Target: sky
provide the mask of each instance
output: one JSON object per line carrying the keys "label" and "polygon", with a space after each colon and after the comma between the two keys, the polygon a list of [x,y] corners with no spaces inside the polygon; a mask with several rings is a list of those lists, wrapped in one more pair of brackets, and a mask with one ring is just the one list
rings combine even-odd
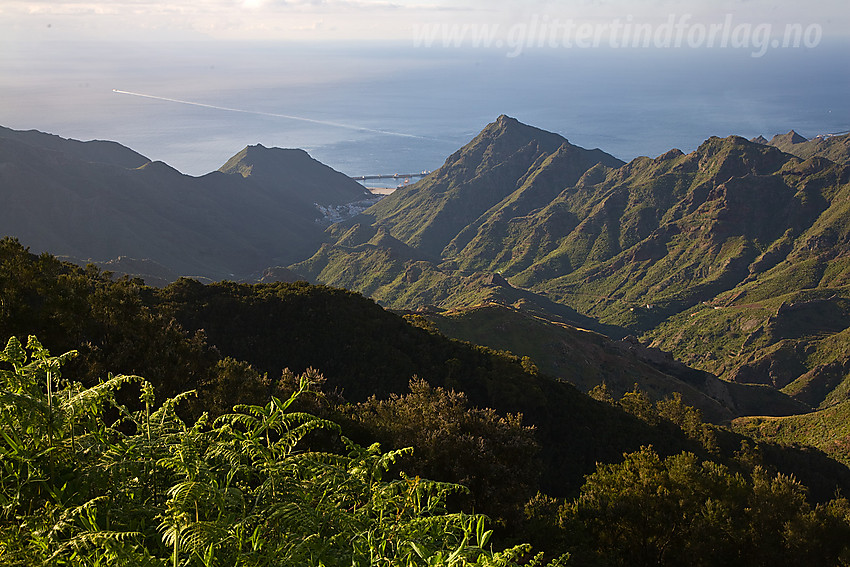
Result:
{"label": "sky", "polygon": [[846,0],[658,0],[639,1],[619,0],[371,0],[201,0],[185,1],[117,0],[108,2],[3,0],[0,4],[0,38],[10,40],[88,39],[179,40],[307,40],[316,41],[389,39],[396,40],[411,39],[423,26],[474,25],[501,26],[503,33],[518,22],[530,22],[537,18],[598,24],[631,18],[645,22],[661,22],[671,14],[688,16],[694,22],[709,24],[723,20],[725,14],[733,14],[737,22],[777,26],[818,24],[826,37],[850,33],[850,10]]}
{"label": "sky", "polygon": [[[194,175],[213,170],[246,144],[306,148],[331,165],[357,173],[432,168],[501,113],[567,136],[580,146],[601,147],[624,159],[678,147],[689,151],[710,135],[771,135],[795,128],[807,136],[847,129],[850,56],[844,57],[850,40],[850,9],[846,0],[194,0],[115,0],[109,1],[0,0],[0,125],[16,129],[38,129],[74,139],[112,139]],[[626,25],[649,25],[651,39],[696,49],[604,49],[628,44]],[[800,49],[782,49],[784,28],[804,32]],[[409,149],[390,152],[377,144],[385,142]],[[707,36],[709,28],[726,26],[714,40]],[[410,162],[377,163],[378,158],[406,159]],[[387,130],[411,136],[376,136]],[[441,47],[488,47],[493,49],[437,49]],[[462,36],[462,45],[449,45]]]}

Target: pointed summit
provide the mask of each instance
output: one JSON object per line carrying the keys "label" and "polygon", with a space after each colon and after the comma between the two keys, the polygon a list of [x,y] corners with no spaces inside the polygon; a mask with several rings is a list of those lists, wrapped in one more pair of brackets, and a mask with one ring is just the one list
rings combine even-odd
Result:
{"label": "pointed summit", "polygon": [[569,141],[561,135],[527,125],[512,117],[503,114],[498,117],[496,121],[487,126],[482,132],[482,134],[490,132],[500,136],[511,136],[523,138],[527,140],[534,139],[548,144],[559,145]]}
{"label": "pointed summit", "polygon": [[466,172],[476,173],[490,167],[497,167],[521,154],[532,160],[527,166],[529,166],[542,156],[547,156],[553,154],[563,147],[572,148],[583,156],[583,161],[589,161],[587,168],[591,167],[597,163],[602,163],[610,167],[619,167],[625,163],[599,149],[589,150],[570,144],[566,138],[558,134],[527,125],[513,118],[503,114],[496,121],[489,124],[470,142],[447,159],[445,165],[435,172],[436,176],[451,177],[458,183],[470,180],[465,178],[457,179],[457,175]]}
{"label": "pointed summit", "polygon": [[227,161],[218,171],[227,174],[238,174],[253,181],[267,190],[299,200],[311,206],[315,203],[323,205],[338,205],[360,200],[371,195],[364,187],[347,176],[312,158],[305,150],[297,149],[267,148],[259,144],[247,146]]}
{"label": "pointed summit", "polygon": [[722,183],[732,177],[739,177],[747,175],[770,175],[779,170],[788,161],[789,157],[771,146],[749,141],[742,137],[733,135],[723,138],[714,136],[703,142],[693,154],[698,161],[699,172],[708,172],[714,177],[716,182]]}
{"label": "pointed summit", "polygon": [[548,153],[553,153],[563,144],[569,144],[568,140],[561,135],[543,130],[524,124],[516,119],[503,114],[483,129],[476,138],[448,159],[447,163],[460,154],[483,156],[486,152],[488,158],[505,157],[529,145],[534,145],[537,151]]}
{"label": "pointed summit", "polygon": [[769,143],[774,146],[779,147],[796,144],[802,143],[808,141],[807,139],[796,132],[797,131],[792,130],[786,134],[774,136]]}
{"label": "pointed summit", "polygon": [[397,191],[370,209],[378,223],[388,228],[394,237],[428,255],[439,257],[443,250],[464,228],[521,187],[527,177],[535,172],[555,154],[560,152],[557,162],[563,170],[562,188],[572,184],[586,171],[598,163],[611,167],[620,167],[624,162],[600,150],[587,150],[571,144],[563,136],[526,125],[509,116],[501,115],[496,121],[487,125],[472,141],[449,157],[443,166],[421,181],[405,189]]}

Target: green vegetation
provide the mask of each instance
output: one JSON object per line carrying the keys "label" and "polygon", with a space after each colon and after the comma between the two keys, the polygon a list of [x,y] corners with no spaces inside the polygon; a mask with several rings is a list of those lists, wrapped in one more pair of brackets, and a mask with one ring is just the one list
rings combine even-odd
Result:
{"label": "green vegetation", "polygon": [[[597,462],[616,458],[624,451],[633,450],[651,438],[655,443],[683,447],[683,438],[655,431],[619,411],[594,402],[566,383],[541,375],[515,355],[456,341],[413,325],[355,293],[305,283],[254,285],[227,283],[203,285],[190,280],[181,280],[162,290],[151,290],[149,301],[191,333],[202,330],[205,338],[222,355],[247,362],[259,372],[275,377],[288,368],[297,373],[320,367],[326,380],[325,389],[351,402],[365,402],[372,396],[383,398],[407,392],[410,379],[415,375],[436,387],[463,392],[472,407],[492,408],[501,415],[522,413],[525,424],[536,426],[542,464],[539,487],[561,496],[576,488]],[[460,478],[438,476],[437,480],[459,482]],[[405,442],[425,452],[412,438]],[[596,424],[589,431],[585,425],[590,419]]]}
{"label": "green vegetation", "polygon": [[770,472],[764,466],[764,447],[755,447],[744,439],[731,462],[720,464],[720,446],[731,439],[725,430],[702,423],[700,412],[683,404],[680,395],[654,403],[638,389],[615,401],[603,385],[593,390],[592,396],[620,407],[652,424],[674,423],[703,449],[708,459],[686,451],[664,458],[650,445],[623,456],[622,462],[598,465],[595,472],[587,476],[576,499],[559,501],[540,494],[528,503],[525,510],[528,522],[560,551],[568,551],[575,562],[584,565],[795,565],[808,561],[821,565],[846,565],[850,559],[850,547],[846,543],[850,530],[850,503],[841,496],[812,506],[807,500],[808,489],[793,476]]}
{"label": "green vegetation", "polygon": [[[586,155],[546,134],[502,116],[425,180],[388,197],[352,223],[328,230],[329,241],[311,258],[293,267],[314,281],[361,291],[390,308],[433,312],[432,323],[452,336],[529,356],[540,367],[587,390],[604,380],[621,393],[637,380],[649,391],[670,389],[640,370],[624,377],[619,360],[607,377],[608,355],[591,344],[576,355],[560,352],[560,338],[531,345],[527,334],[499,330],[519,327],[515,311],[557,324],[568,323],[619,338],[633,333],[645,344],[662,349],[692,367],[736,384],[768,387],[735,390],[685,369],[689,384],[672,386],[716,419],[725,411],[732,415],[800,413],[842,402],[850,389],[846,337],[850,280],[848,257],[850,170],[842,153],[847,135],[808,143],[791,136],[788,140],[801,157],[782,152],[784,137],[767,144],[749,142],[740,137],[710,138],[690,155],[674,150],[653,159],[643,157],[623,166]],[[485,323],[477,330],[462,320],[475,316]],[[577,334],[567,342],[574,350],[581,341]],[[654,370],[670,375],[670,364]]]}
{"label": "green vegetation", "polygon": [[523,506],[539,487],[541,464],[534,428],[525,426],[521,415],[500,416],[492,409],[469,408],[468,399],[463,393],[432,387],[423,380],[415,379],[410,382],[410,392],[404,395],[392,394],[388,399],[380,400],[374,397],[363,403],[345,409],[352,429],[359,432],[359,437],[378,440],[386,447],[414,447],[413,454],[401,458],[404,468],[414,474],[428,478],[451,479],[469,488],[471,492],[464,500],[464,505],[517,528]]}
{"label": "green vegetation", "polygon": [[6,336],[37,336],[54,351],[79,350],[80,356],[72,363],[72,370],[79,381],[91,387],[111,369],[120,369],[121,373],[144,375],[155,384],[162,395],[171,396],[214,380],[214,367],[218,356],[205,344],[202,335],[189,336],[169,319],[143,302],[143,283],[138,280],[123,279],[115,281],[92,266],[83,269],[61,261],[47,254],[33,256],[14,239],[5,238],[0,241],[0,333]]}
{"label": "green vegetation", "polygon": [[[465,488],[406,475],[390,480],[397,464],[410,450],[381,452],[378,443],[365,448],[347,439],[334,422],[290,409],[315,386],[309,374],[302,375],[288,400],[272,397],[266,405],[241,405],[212,421],[205,413],[194,424],[183,420],[177,407],[191,392],[157,403],[152,384],[136,376],[115,376],[89,389],[63,375],[63,367],[77,352],[54,357],[32,336],[25,350],[14,336],[0,354],[0,420],[4,425],[0,449],[4,465],[0,473],[0,556],[2,564],[199,566],[230,565],[532,565],[544,560],[541,553],[529,564],[530,545],[516,545],[494,552],[484,516],[451,512],[449,502]],[[587,477],[577,498],[560,502],[540,494],[525,505],[526,521],[559,564],[572,555],[579,564],[620,565],[795,565],[807,560],[826,565],[847,565],[850,558],[850,506],[844,498],[813,506],[806,502],[805,488],[791,477],[770,474],[759,465],[744,474],[686,452],[664,458],[647,446],[614,465],[601,464]],[[676,399],[650,408],[638,392],[620,401],[647,419],[680,420],[691,432],[712,443],[697,415]],[[446,411],[463,411],[462,399],[417,382],[410,385],[420,408],[433,404],[422,399],[436,396]],[[370,401],[371,410],[384,420],[409,415],[409,406],[396,397],[388,402]],[[116,392],[134,385],[141,394],[137,411],[119,403]],[[440,452],[439,415],[422,430],[436,432],[431,449]],[[485,412],[471,419],[501,427],[512,424]],[[532,465],[528,453],[514,455],[520,466]],[[474,464],[486,469],[491,456],[483,453]],[[395,426],[399,432],[413,425],[402,418]],[[741,464],[751,458],[742,451]]]}
{"label": "green vegetation", "polygon": [[845,162],[850,161],[850,134],[807,140],[792,130],[786,134],[774,136],[768,143],[772,146],[776,147],[783,151],[797,156],[804,159],[815,157],[821,157],[836,162]]}
{"label": "green vegetation", "polygon": [[[184,278],[162,288],[29,253],[14,239],[0,240],[0,336],[37,336],[52,350],[69,354],[55,358],[34,338],[26,350],[13,338],[1,356],[0,563],[73,565],[527,564],[529,542],[549,560],[567,557],[580,565],[848,565],[850,525],[847,406],[850,395],[850,168],[841,160],[843,140],[828,141],[801,158],[739,138],[712,138],[690,155],[677,151],[623,165],[603,152],[582,150],[555,136],[502,117],[426,179],[387,198],[352,222],[332,226],[319,237],[309,194],[297,194],[302,240],[290,240],[293,257],[313,257],[263,277],[310,278],[370,295],[309,283],[207,284]],[[307,162],[307,154],[247,148],[208,180],[218,185],[194,204],[219,211],[228,186],[247,184],[267,211],[282,210],[271,194],[290,164]],[[176,177],[164,164],[150,164],[132,172],[101,161],[82,167],[72,155],[67,165],[81,180],[97,168],[92,195],[120,174],[128,191],[144,191]],[[248,241],[279,248],[282,237],[226,236],[220,252],[254,250]],[[101,145],[72,150],[112,160],[137,158]],[[15,146],[22,163],[37,150]],[[183,178],[183,199],[198,188]],[[118,266],[160,267],[125,259]],[[185,206],[167,195],[161,205]],[[374,302],[406,311],[392,314]]]}
{"label": "green vegetation", "polygon": [[[152,385],[135,376],[115,376],[89,389],[61,375],[61,367],[75,352],[54,358],[31,336],[27,350],[13,337],[0,355],[0,420],[4,426],[0,450],[4,464],[0,473],[0,556],[3,564],[212,566],[217,565],[512,565],[529,551],[527,545],[491,552],[484,517],[447,512],[445,500],[463,487],[403,476],[395,481],[383,477],[403,451],[381,452],[377,444],[365,448],[339,436],[342,452],[319,452],[304,445],[308,437],[321,431],[338,434],[338,425],[307,414],[287,410],[312,384],[303,375],[293,396],[284,401],[274,397],[264,406],[242,405],[211,422],[204,414],[196,423],[185,423],[176,410],[185,394],[156,405]],[[141,410],[131,411],[117,403],[115,390],[131,382],[141,383]],[[118,413],[118,420],[106,421],[107,409]]]}
{"label": "green vegetation", "polygon": [[423,317],[443,334],[501,350],[509,350],[530,359],[542,372],[568,381],[586,393],[603,383],[613,395],[620,396],[632,390],[636,384],[656,401],[675,394],[680,395],[690,405],[699,408],[710,422],[724,422],[755,409],[783,414],[804,411],[806,407],[774,389],[722,381],[710,374],[687,367],[660,350],[645,347],[632,337],[621,341],[614,341],[598,333],[555,322],[515,307],[491,303],[468,309],[459,309],[438,313],[423,313]]}
{"label": "green vegetation", "polygon": [[758,439],[776,440],[785,443],[803,443],[820,449],[846,465],[850,466],[850,402],[846,401],[822,410],[803,415],[780,417],[742,417],[733,421],[732,426],[735,430]]}
{"label": "green vegetation", "polygon": [[[315,491],[332,489],[341,498],[370,500],[379,496],[361,486],[335,487],[338,472],[385,459],[378,451],[352,454],[352,446],[371,447],[377,441],[396,459],[374,490],[388,482],[401,495],[417,477],[433,479],[430,487],[464,484],[468,490],[442,493],[424,513],[459,519],[484,511],[504,545],[528,541],[554,559],[564,553],[593,558],[593,541],[560,520],[558,509],[579,495],[587,475],[651,444],[662,460],[687,452],[746,476],[757,463],[773,474],[793,475],[808,486],[812,510],[850,486],[850,470],[809,449],[749,442],[742,436],[702,423],[701,415],[678,398],[652,400],[637,389],[615,401],[609,392],[594,391],[597,401],[548,376],[529,359],[452,340],[388,312],[358,294],[304,283],[255,285],[224,283],[206,286],[186,279],[158,291],[126,279],[114,281],[94,268],[82,269],[45,255],[34,257],[13,240],[4,240],[0,268],[4,291],[0,330],[42,334],[67,351],[70,335],[80,344],[77,357],[63,357],[62,381],[52,369],[51,396],[61,390],[57,409],[101,391],[96,409],[68,412],[39,434],[42,440],[61,439],[63,449],[46,451],[40,440],[28,448],[14,435],[7,451],[31,449],[43,457],[41,472],[54,466],[56,477],[33,470],[26,510],[14,510],[3,525],[3,542],[27,564],[58,552],[85,555],[90,564],[116,564],[124,554],[138,562],[141,554],[173,563],[174,540],[164,539],[166,517],[178,518],[194,531],[182,532],[178,561],[203,561],[204,553],[225,559],[235,554],[296,553],[274,535],[257,549],[253,542],[258,514],[269,515],[256,491],[272,468],[258,470],[251,453],[237,448],[245,439],[232,437],[297,393],[282,415],[317,417],[287,423],[311,432],[284,459],[293,475],[319,455],[332,455],[336,465],[319,475],[311,468],[309,478],[326,483],[306,488],[300,510],[314,515],[298,525],[320,534],[316,505],[327,501],[329,524],[364,543],[339,527],[352,519],[342,500],[321,500]],[[424,540],[445,559],[463,542],[474,547],[477,522],[445,524],[439,529],[450,539]],[[167,489],[187,480],[191,471],[218,488],[208,495],[213,504],[197,507]],[[106,378],[109,367],[130,376],[151,373],[152,388],[182,402],[149,406],[150,393],[135,395],[136,378]],[[165,418],[160,443],[146,446],[148,414]],[[253,498],[251,506],[235,505],[225,489],[231,481]],[[165,466],[181,453],[195,469]],[[22,461],[6,460],[9,474],[25,474]],[[83,448],[95,438],[122,449]],[[305,380],[322,389],[323,395],[300,390]],[[33,342],[33,360],[51,358]],[[216,452],[218,440],[229,442],[232,452]],[[741,460],[742,441],[753,448]],[[407,480],[393,481],[400,470],[408,472]],[[171,500],[176,516],[167,516],[165,507]],[[27,395],[49,395],[45,386]],[[157,497],[160,508],[144,508]],[[29,406],[4,406],[9,413]],[[88,426],[107,432],[89,435]],[[281,534],[296,533],[274,524]],[[196,389],[196,396],[179,395]]]}
{"label": "green vegetation", "polygon": [[848,547],[850,504],[843,498],[815,508],[806,504],[804,487],[792,478],[781,475],[771,476],[758,467],[746,476],[710,461],[704,461],[689,453],[683,453],[663,459],[651,448],[644,447],[640,451],[626,455],[624,462],[614,465],[602,465],[588,477],[577,500],[563,505],[560,510],[560,522],[572,536],[591,543],[589,552],[576,547],[575,561],[587,564],[649,566],[682,565],[738,565],[791,566],[806,563],[821,565],[845,565],[850,558]]}

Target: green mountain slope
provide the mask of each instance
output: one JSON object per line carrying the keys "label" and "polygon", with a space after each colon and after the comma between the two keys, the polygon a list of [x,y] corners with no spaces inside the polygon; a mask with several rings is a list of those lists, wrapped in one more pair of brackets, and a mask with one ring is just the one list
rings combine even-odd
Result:
{"label": "green mountain slope", "polygon": [[[841,167],[818,157],[804,161],[769,146],[748,142],[742,138],[710,139],[688,156],[674,150],[655,159],[641,158],[614,170],[601,163],[578,175],[572,149],[564,147],[524,168],[515,168],[518,153],[506,152],[494,168],[485,149],[504,148],[515,138],[512,121],[502,117],[431,176],[372,207],[359,221],[421,253],[417,261],[430,261],[427,287],[434,290],[436,281],[477,272],[500,273],[511,284],[568,305],[605,323],[643,332],[675,314],[739,285],[755,271],[771,268],[789,238],[803,233],[827,210],[838,186],[845,183]],[[372,271],[346,267],[351,250],[342,245],[332,251],[326,246],[316,257],[294,269],[320,282],[375,293],[375,285],[363,285],[360,278],[373,279]],[[394,257],[405,261],[381,268],[382,299],[394,307],[412,307],[404,297],[416,284],[416,274],[400,279],[410,267],[410,254]],[[465,226],[441,249],[455,229],[436,231],[443,216]],[[438,243],[423,245],[421,235],[442,233]],[[343,229],[334,229],[332,238],[341,238]],[[483,203],[480,195],[493,196]],[[536,132],[524,127],[524,135]]]}
{"label": "green mountain slope", "polygon": [[[466,308],[489,303],[517,307],[552,320],[576,323],[579,316],[595,319],[601,324],[577,324],[616,336],[635,333],[697,368],[739,383],[766,385],[794,395],[801,409],[844,399],[831,389],[843,381],[844,356],[841,337],[821,345],[819,341],[845,329],[839,319],[820,326],[810,321],[807,290],[818,289],[816,299],[843,298],[847,277],[850,168],[815,153],[799,158],[770,145],[734,137],[709,139],[689,155],[674,149],[656,158],[639,158],[626,165],[602,162],[588,168],[581,151],[564,144],[544,155],[558,140],[502,116],[428,178],[379,203],[351,223],[330,228],[327,242],[312,258],[292,268],[312,280],[360,291],[395,309]],[[546,312],[551,306],[566,306],[577,313],[570,318]],[[774,316],[783,301],[794,307]],[[843,140],[837,137],[825,141],[838,148]],[[806,143],[790,134],[788,143]]]}
{"label": "green mountain slope", "polygon": [[780,417],[745,417],[734,420],[732,426],[735,430],[757,438],[791,444],[803,444],[819,448],[837,460],[850,467],[850,401],[846,401],[832,407],[805,415]]}
{"label": "green mountain slope", "polygon": [[601,183],[589,185],[579,182],[569,195],[563,195],[533,219],[515,219],[545,233],[557,213],[572,212],[581,222],[546,258],[508,280],[564,303],[605,322],[644,332],[656,345],[691,365],[735,382],[773,385],[812,407],[844,400],[844,387],[832,393],[845,379],[846,342],[839,333],[848,326],[842,298],[846,298],[848,245],[847,217],[848,168],[817,157],[803,160],[735,138],[710,140],[691,155],[638,160],[614,173]]}
{"label": "green mountain slope", "polygon": [[543,464],[541,486],[550,493],[567,495],[598,462],[620,459],[623,452],[650,442],[665,452],[693,446],[680,432],[663,428],[655,428],[614,407],[593,400],[568,384],[525,370],[518,358],[447,338],[407,323],[403,318],[380,308],[367,298],[346,291],[302,283],[259,285],[224,283],[204,286],[188,280],[181,280],[156,293],[156,303],[190,332],[202,328],[208,341],[223,354],[248,361],[260,371],[276,377],[284,367],[298,372],[311,367],[320,368],[327,381],[326,390],[343,394],[349,401],[362,401],[373,395],[383,398],[392,393],[405,393],[411,376],[418,376],[431,384],[465,392],[473,406],[490,407],[502,413],[523,413],[525,423],[536,426]]}
{"label": "green mountain slope", "polygon": [[[320,368],[327,380],[326,390],[344,395],[350,402],[406,391],[409,378],[415,375],[433,385],[464,391],[473,406],[493,408],[502,414],[522,412],[526,424],[535,426],[543,464],[540,488],[553,495],[569,495],[598,462],[618,461],[624,452],[649,443],[666,455],[686,448],[703,454],[705,449],[667,422],[653,424],[623,411],[620,407],[594,400],[572,386],[531,369],[516,356],[453,340],[412,324],[363,297],[351,292],[303,283],[250,285],[225,282],[206,286],[184,279],[156,292],[151,301],[166,314],[170,314],[189,332],[202,329],[207,341],[225,355],[249,362],[253,367],[273,377],[288,367],[297,373],[310,367]],[[822,457],[810,451],[797,452],[777,448],[778,453],[768,459],[795,472],[805,463],[822,462]],[[833,487],[845,469],[834,464],[814,467],[808,474],[814,485]],[[732,459],[744,438],[717,430],[723,459]],[[816,470],[822,477],[816,481],[811,474]]]}
{"label": "green mountain slope", "polygon": [[792,230],[771,245],[750,267],[750,274],[739,286],[717,296],[711,303],[698,306],[671,319],[647,334],[658,346],[672,351],[684,361],[728,379],[740,382],[770,384],[814,407],[833,405],[847,399],[848,358],[850,354],[850,277],[848,259],[850,255],[850,235],[848,202],[850,173],[846,167],[828,170],[825,175],[810,182],[812,186],[822,186],[821,195],[830,205],[809,227],[797,234]]}
{"label": "green mountain slope", "polygon": [[850,354],[847,326],[848,308],[847,291],[838,296],[834,289],[790,293],[775,298],[754,303],[733,302],[701,305],[671,319],[649,333],[658,347],[670,350],[679,358],[691,366],[705,370],[732,381],[770,385],[813,407],[835,403],[846,398],[846,386],[837,391],[847,375],[844,366]]}
{"label": "green mountain slope", "polygon": [[[539,486],[553,496],[573,494],[599,462],[619,462],[623,453],[651,443],[662,455],[690,449],[704,455],[706,451],[670,422],[650,422],[636,417],[617,406],[593,400],[569,385],[531,370],[517,357],[453,340],[411,324],[355,293],[302,283],[249,285],[230,283],[203,285],[185,278],[161,290],[143,287],[134,281],[113,281],[93,268],[83,269],[46,255],[34,256],[9,238],[0,241],[0,334],[20,336],[37,335],[55,353],[79,347],[80,355],[62,376],[94,384],[108,372],[144,375],[156,385],[159,394],[170,395],[196,387],[200,393],[192,411],[207,409],[216,413],[237,403],[263,403],[287,384],[278,380],[284,367],[299,372],[313,366],[324,373],[329,400],[338,399],[340,391],[351,401],[406,391],[410,377],[417,375],[435,385],[465,391],[472,406],[495,408],[500,414],[523,412],[526,424],[534,424],[544,466]],[[850,471],[815,451],[766,445],[762,449],[764,463],[799,477],[822,497],[829,498],[837,485],[850,487]],[[710,458],[732,464],[744,438],[717,429],[718,453]]]}
{"label": "green mountain slope", "polygon": [[[17,519],[2,525],[3,559],[24,565],[53,561],[46,554],[71,550],[106,564],[150,564],[152,555],[199,565],[217,557],[227,564],[275,557],[263,543],[293,525],[290,510],[297,508],[299,531],[278,545],[291,550],[306,538],[326,551],[335,541],[348,565],[350,549],[363,550],[361,543],[410,536],[410,525],[441,539],[448,524],[431,496],[447,496],[445,485],[431,491],[403,454],[383,456],[394,447],[416,445],[415,455],[447,482],[464,474],[475,497],[498,513],[527,519],[494,527],[508,543],[530,533],[553,556],[565,550],[622,563],[639,548],[653,551],[645,565],[656,564],[657,550],[675,537],[675,564],[686,564],[692,537],[714,565],[757,563],[771,548],[770,565],[798,564],[814,555],[837,557],[846,538],[846,500],[834,496],[850,488],[850,469],[814,449],[754,442],[745,436],[702,424],[695,412],[675,401],[654,405],[635,394],[615,403],[600,402],[534,370],[515,357],[450,339],[413,325],[356,293],[305,284],[243,285],[228,282],[207,286],[185,279],[158,291],[131,280],[114,281],[93,267],[83,268],[29,253],[12,239],[0,239],[0,335],[37,335],[56,353],[72,343],[81,355],[63,367],[60,381],[55,359],[24,365],[23,350],[9,342],[3,358],[4,496]],[[285,395],[299,378],[281,367],[327,366],[326,396],[301,396],[290,406]],[[410,395],[345,405],[337,393],[390,393],[415,372],[433,383],[468,390],[468,396],[437,390],[420,381]],[[375,530],[359,516],[364,503],[378,503],[391,519],[420,509],[419,495],[428,513],[403,529]],[[131,381],[115,394],[109,389],[125,376],[100,382],[107,372],[143,374],[156,386],[155,397]],[[257,513],[253,501],[269,502],[274,492],[307,495],[286,508],[275,501]],[[283,415],[275,408],[301,413],[303,405],[338,419],[342,430],[299,413]],[[339,439],[360,434],[351,422],[369,425],[368,450]],[[482,547],[490,532],[462,517],[471,541]],[[220,411],[246,401],[225,420],[193,419],[201,410]],[[200,393],[172,406],[162,398],[193,387]],[[182,536],[176,553],[163,533],[175,526]],[[245,351],[266,377],[244,362],[227,357]],[[283,518],[280,530],[268,524],[265,511]],[[534,430],[521,427],[513,411],[522,411]],[[180,524],[164,525],[162,519],[177,510]],[[450,512],[460,508],[454,492],[448,492]],[[627,539],[608,543],[624,525]],[[730,559],[716,554],[732,541]],[[52,376],[54,389],[33,380]],[[83,391],[76,380],[99,386]],[[374,439],[390,439],[379,451]],[[348,528],[341,540],[335,523]],[[307,554],[290,563],[309,563]],[[106,427],[120,415],[120,427]],[[539,443],[540,461],[531,458]],[[398,477],[399,464],[410,476]]]}
{"label": "green mountain slope", "polygon": [[[322,229],[338,200],[347,201],[350,213],[369,203],[364,188],[299,151],[249,145],[215,173],[198,178],[185,176],[163,164],[146,162],[136,169],[117,164],[145,158],[110,144],[76,142],[42,134],[5,132],[0,138],[0,179],[10,196],[9,205],[0,211],[0,227],[36,248],[82,259],[125,258],[112,264],[120,271],[143,271],[164,282],[180,273],[219,278],[307,279],[362,292],[389,308],[415,310],[465,309],[467,319],[486,311],[492,322],[456,327],[453,334],[530,356],[543,365],[558,355],[532,347],[521,334],[498,334],[499,325],[518,326],[515,313],[555,325],[527,331],[545,334],[564,323],[618,337],[632,333],[693,367],[641,369],[638,381],[659,392],[678,388],[718,420],[745,413],[782,414],[838,404],[847,398],[850,361],[847,324],[850,278],[850,166],[840,160],[847,136],[808,141],[792,133],[760,144],[735,137],[710,139],[689,155],[674,149],[654,159],[639,158],[626,165],[603,152],[575,147],[561,137],[502,116],[427,178],[384,199],[354,219]],[[625,391],[633,383],[628,362],[606,374],[592,371],[594,363],[609,359],[611,343],[600,349],[583,340],[589,335],[572,335],[552,342],[595,354],[567,378],[587,389],[604,380]],[[718,386],[706,372],[740,385],[756,385],[773,389]],[[499,306],[487,311],[468,310],[480,306]],[[801,158],[778,149],[792,148]]]}
{"label": "green mountain slope", "polygon": [[417,250],[392,237],[385,229],[372,225],[340,223],[329,228],[327,232],[334,242],[323,244],[314,256],[291,267],[293,271],[314,282],[320,282],[361,292],[390,309],[444,309],[475,306],[482,303],[493,302],[520,307],[529,312],[542,314],[560,321],[617,335],[620,330],[607,327],[563,304],[556,303],[535,293],[513,287],[499,274],[480,272],[460,272],[448,264],[438,264],[428,259]]}
{"label": "green mountain slope", "polygon": [[470,306],[486,301],[514,304],[518,302],[535,311],[547,312],[550,316],[598,329],[603,327],[571,309],[534,293],[514,287],[492,270],[479,270],[472,266],[459,267],[455,261],[442,262],[470,233],[470,227],[497,211],[504,215],[511,211],[528,211],[540,207],[592,168],[618,167],[622,162],[598,150],[586,150],[570,144],[563,137],[522,124],[512,118],[501,116],[463,148],[448,158],[445,165],[418,183],[397,191],[349,222],[329,227],[328,232],[330,242],[322,246],[312,258],[294,265],[292,269],[313,281],[360,291],[392,308],[415,308],[428,305],[443,308]]}
{"label": "green mountain slope", "polygon": [[[554,154],[558,152],[559,178],[557,184],[562,188],[572,183],[588,169],[599,162],[614,167],[621,165],[621,161],[599,150],[586,150],[572,145],[563,137],[522,124],[512,118],[503,115],[484,129],[475,139],[447,159],[443,166],[416,184],[396,191],[368,211],[369,217],[392,233],[396,238],[431,257],[439,257],[446,246],[463,230],[491,208],[518,190],[524,178],[531,176]],[[546,203],[550,195],[536,195],[537,203]],[[527,196],[525,206],[530,206],[533,198]]]}
{"label": "green mountain slope", "polygon": [[828,207],[823,184],[810,181],[827,169],[832,183],[838,176],[829,162],[807,163],[769,147],[760,146],[735,137],[709,140],[692,154],[636,160],[598,183],[578,185],[531,220],[547,228],[572,213],[579,222],[568,234],[555,242],[547,256],[517,276],[518,283],[546,293],[604,321],[640,330],[650,328],[665,318],[736,286],[750,276],[749,266],[790,231],[800,234]]}
{"label": "green mountain slope", "polygon": [[472,308],[455,310],[440,313],[422,313],[428,322],[445,335],[528,357],[542,372],[569,381],[586,393],[603,382],[616,399],[637,387],[656,401],[678,392],[686,404],[700,409],[709,421],[724,422],[736,416],[749,415],[759,411],[771,416],[804,413],[809,407],[771,388],[725,382],[706,372],[699,372],[675,360],[668,353],[642,345],[632,336],[618,342],[598,333],[551,321],[523,310],[493,303]]}
{"label": "green mountain slope", "polygon": [[792,130],[788,134],[774,136],[769,142],[764,142],[783,151],[805,159],[812,157],[822,157],[835,162],[850,162],[850,134],[822,137],[817,137],[809,141]]}

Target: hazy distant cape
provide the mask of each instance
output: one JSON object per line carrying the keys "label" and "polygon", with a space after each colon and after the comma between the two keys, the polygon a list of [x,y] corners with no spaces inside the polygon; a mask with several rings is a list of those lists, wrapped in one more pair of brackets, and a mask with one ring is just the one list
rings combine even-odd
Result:
{"label": "hazy distant cape", "polygon": [[370,199],[371,194],[356,182],[309,157],[303,150],[268,149],[261,146],[249,146],[230,159],[221,170],[199,177],[187,176],[161,162],[154,162],[114,142],[81,142],[33,131],[0,130],[0,183],[5,203],[0,212],[2,234],[15,236],[32,249],[87,260],[106,261],[120,256],[153,261],[161,266],[160,274],[195,275],[215,279],[245,277],[274,265],[291,263],[313,252],[323,238],[324,216],[317,204],[329,207]]}

